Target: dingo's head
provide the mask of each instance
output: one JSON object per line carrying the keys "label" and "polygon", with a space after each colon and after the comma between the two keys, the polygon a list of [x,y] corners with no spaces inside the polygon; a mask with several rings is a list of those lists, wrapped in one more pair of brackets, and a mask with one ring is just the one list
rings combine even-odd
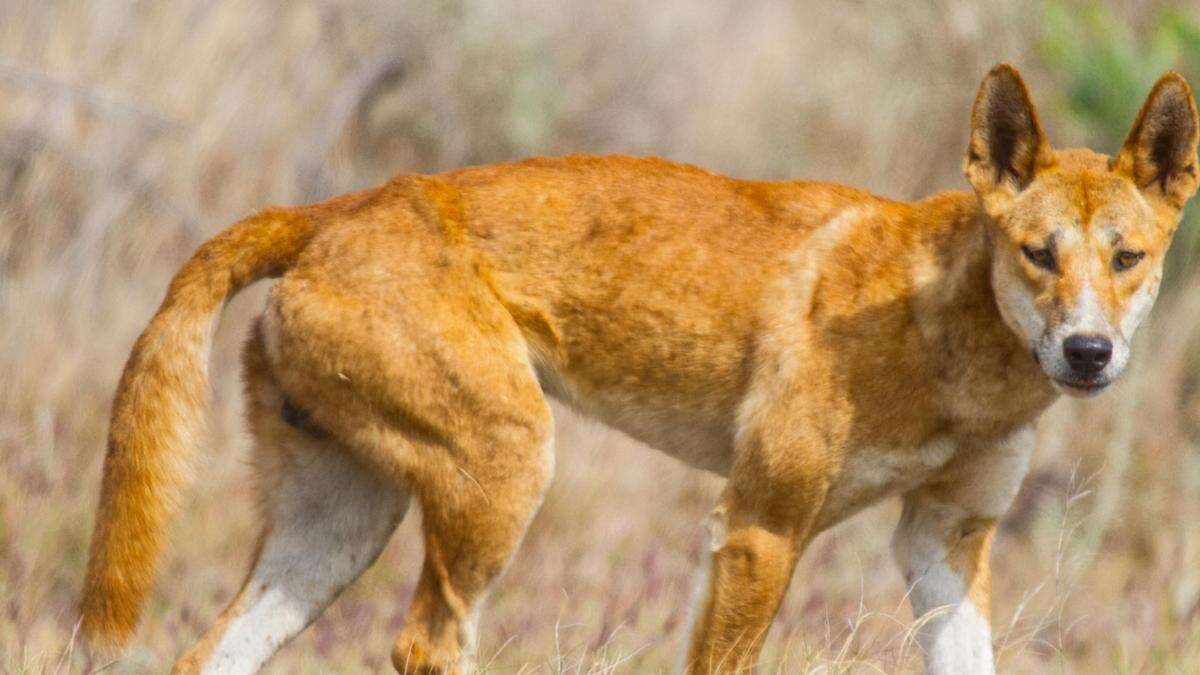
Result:
{"label": "dingo's head", "polygon": [[1112,382],[1128,363],[1130,338],[1154,302],[1160,283],[1163,260],[1185,203],[1197,189],[1197,111],[1188,85],[1178,73],[1167,73],[1155,84],[1114,160],[1086,150],[1051,150],[1045,138],[1025,84],[1013,66],[1000,63],[984,79],[973,107],[969,148],[964,170],[993,224],[989,228],[992,263],[992,283],[1003,320],[1024,340],[1044,371],[1061,391],[1078,396],[1096,393]]}

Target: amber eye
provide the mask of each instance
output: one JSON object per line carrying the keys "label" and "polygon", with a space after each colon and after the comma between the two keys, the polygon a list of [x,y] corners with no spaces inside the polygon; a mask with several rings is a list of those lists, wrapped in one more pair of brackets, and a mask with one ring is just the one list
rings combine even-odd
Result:
{"label": "amber eye", "polygon": [[1053,252],[1048,248],[1032,248],[1028,246],[1022,246],[1022,252],[1029,261],[1037,267],[1051,271],[1055,270],[1056,266]]}
{"label": "amber eye", "polygon": [[1114,256],[1113,263],[1114,268],[1118,271],[1122,271],[1130,269],[1137,265],[1144,257],[1144,252],[1124,251],[1120,251]]}

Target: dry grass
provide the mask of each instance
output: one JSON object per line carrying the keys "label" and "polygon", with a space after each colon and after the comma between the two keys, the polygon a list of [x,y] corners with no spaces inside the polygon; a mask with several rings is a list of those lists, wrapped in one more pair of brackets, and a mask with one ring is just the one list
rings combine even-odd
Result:
{"label": "dry grass", "polygon": [[[568,151],[655,153],[751,177],[822,177],[905,198],[964,184],[957,174],[969,102],[979,74],[1000,57],[1016,61],[1031,79],[1053,137],[1064,143],[1074,136],[1056,114],[1054,84],[1032,50],[1038,28],[1036,3],[894,3],[877,0],[804,8],[772,0],[723,5],[685,2],[432,3],[424,9],[397,9],[390,3],[300,2],[268,7],[248,0],[139,3],[0,0],[0,672],[56,672],[100,668],[72,650],[74,611],[96,495],[109,400],[124,356],[179,262],[204,238],[246,212],[270,203],[295,203],[373,183],[393,173]],[[1011,671],[1200,672],[1200,474],[1196,326],[1200,324],[1200,279],[1178,279],[1141,340],[1136,367],[1119,389],[1089,403],[1063,402],[1046,417],[1036,464],[995,546],[995,626],[1002,668]],[[488,672],[651,672],[669,669],[681,646],[701,528],[719,483],[566,413],[559,416],[560,469],[549,497],[512,568],[492,599],[481,655]],[[235,302],[220,333],[215,361],[214,435],[200,487],[180,524],[135,649],[107,672],[159,672],[193,639],[238,584],[255,535],[239,417],[234,346],[261,297],[260,288]],[[886,552],[896,505],[871,510],[818,539],[804,558],[765,653],[767,671],[910,671],[918,661],[901,580]],[[421,550],[412,516],[380,560],[329,612],[270,665],[273,672],[381,671],[415,579]]]}

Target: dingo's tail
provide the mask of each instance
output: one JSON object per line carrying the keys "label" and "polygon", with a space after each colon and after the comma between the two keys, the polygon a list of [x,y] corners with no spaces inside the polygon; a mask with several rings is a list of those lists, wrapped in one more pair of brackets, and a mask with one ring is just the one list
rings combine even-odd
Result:
{"label": "dingo's tail", "polygon": [[117,390],[112,413],[100,501],[81,604],[83,635],[95,647],[120,648],[130,639],[154,577],[154,569],[168,523],[190,481],[190,464],[203,431],[208,388],[207,362],[214,326],[226,299],[257,279],[279,275],[291,267],[313,233],[310,219],[286,210],[269,210],[240,221],[202,245],[175,275],[162,305],[134,345]]}

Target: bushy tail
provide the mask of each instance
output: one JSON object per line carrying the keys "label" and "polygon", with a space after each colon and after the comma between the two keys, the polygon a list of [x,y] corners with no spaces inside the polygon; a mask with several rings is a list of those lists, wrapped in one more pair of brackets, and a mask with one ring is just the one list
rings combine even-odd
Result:
{"label": "bushy tail", "polygon": [[259,278],[280,275],[292,265],[312,234],[309,219],[288,210],[266,211],[236,223],[201,246],[175,276],[160,308],[134,345],[116,393],[111,420],[100,502],[81,603],[83,636],[93,645],[104,648],[121,648],[131,637],[153,580],[156,560],[162,548],[166,527],[190,481],[190,465],[204,430],[209,386],[207,364],[215,322],[227,298]]}

